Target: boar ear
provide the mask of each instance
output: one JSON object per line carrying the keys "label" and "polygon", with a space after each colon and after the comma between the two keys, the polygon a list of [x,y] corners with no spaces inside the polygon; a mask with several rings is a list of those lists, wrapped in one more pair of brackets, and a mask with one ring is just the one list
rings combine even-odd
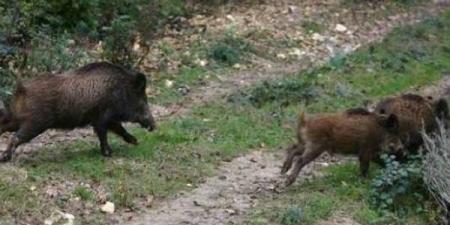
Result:
{"label": "boar ear", "polygon": [[397,133],[399,128],[399,122],[398,117],[394,114],[391,114],[387,115],[383,115],[383,119],[381,121],[382,124],[381,125],[390,132]]}
{"label": "boar ear", "polygon": [[441,120],[448,118],[449,110],[447,101],[443,98],[441,98],[435,102],[434,107],[435,112],[437,117]]}
{"label": "boar ear", "polygon": [[136,77],[135,84],[134,83],[136,90],[138,90],[140,92],[145,91],[147,82],[147,80],[144,74],[140,73],[138,73]]}

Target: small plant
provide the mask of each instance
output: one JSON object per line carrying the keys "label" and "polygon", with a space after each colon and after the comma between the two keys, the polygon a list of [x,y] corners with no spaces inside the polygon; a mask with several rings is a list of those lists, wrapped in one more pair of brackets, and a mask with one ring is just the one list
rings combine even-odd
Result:
{"label": "small plant", "polygon": [[241,61],[241,57],[244,53],[252,51],[251,45],[241,38],[237,37],[233,29],[231,29],[226,32],[222,38],[212,45],[209,56],[217,62],[229,65],[233,65]]}
{"label": "small plant", "polygon": [[91,191],[90,191],[86,188],[82,186],[79,186],[74,189],[73,194],[78,197],[82,200],[85,201],[89,201],[94,199],[94,197]]}
{"label": "small plant", "polygon": [[266,81],[247,91],[232,95],[227,99],[231,102],[248,102],[257,107],[261,107],[267,103],[276,102],[282,105],[287,105],[302,102],[307,104],[321,95],[321,87],[317,80],[317,76],[313,74],[307,74],[297,78],[290,78],[275,82],[270,82]]}
{"label": "small plant", "polygon": [[240,56],[239,52],[230,46],[224,43],[219,42],[215,44],[212,48],[210,57],[217,61],[218,62],[227,64],[231,66],[239,62],[240,60]]}
{"label": "small plant", "polygon": [[281,218],[281,224],[284,225],[296,225],[300,223],[303,219],[304,216],[303,211],[300,207],[295,206],[287,209],[284,213]]}
{"label": "small plant", "polygon": [[385,168],[381,170],[380,174],[373,179],[370,186],[370,193],[369,193],[371,204],[385,213],[405,213],[409,210],[423,210],[422,202],[428,195],[422,179],[422,163],[421,156],[411,156],[407,162],[401,164],[395,160],[395,156],[389,156],[385,154],[381,156],[385,164]]}
{"label": "small plant", "polygon": [[305,20],[301,25],[307,32],[312,33],[319,33],[323,31],[324,29],[324,27],[320,24],[314,21],[310,20]]}

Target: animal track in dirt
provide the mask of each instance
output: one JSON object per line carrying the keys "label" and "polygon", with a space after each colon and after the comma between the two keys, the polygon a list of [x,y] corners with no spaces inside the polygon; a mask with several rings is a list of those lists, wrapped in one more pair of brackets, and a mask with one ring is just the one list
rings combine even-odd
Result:
{"label": "animal track in dirt", "polygon": [[[282,160],[282,151],[276,152],[269,152],[265,150],[259,150],[237,158],[229,162],[225,162],[217,171],[215,176],[208,178],[193,191],[180,193],[168,200],[155,206],[155,208],[140,215],[122,215],[122,218],[128,218],[118,224],[145,225],[143,224],[162,225],[176,225],[180,224],[193,225],[205,225],[234,224],[243,213],[258,204],[258,197],[265,195],[275,195],[282,190],[284,180],[280,173],[280,163]],[[311,179],[323,175],[317,169],[328,164],[329,161],[337,162],[343,160],[334,157],[330,158],[327,154],[305,167],[302,171],[300,180]]]}

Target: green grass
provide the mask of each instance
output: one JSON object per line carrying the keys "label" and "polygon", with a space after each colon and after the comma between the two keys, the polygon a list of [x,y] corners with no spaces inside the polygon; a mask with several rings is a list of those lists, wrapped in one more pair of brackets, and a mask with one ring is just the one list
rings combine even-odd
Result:
{"label": "green grass", "polygon": [[[182,189],[186,189],[188,184],[196,185],[211,174],[216,164],[220,161],[233,158],[238,155],[258,147],[263,144],[269,147],[275,147],[287,137],[286,131],[279,126],[273,127],[275,119],[268,113],[262,110],[212,105],[194,110],[192,114],[188,116],[161,123],[155,132],[150,133],[138,128],[131,129],[132,133],[138,137],[140,144],[136,146],[127,145],[114,135],[110,135],[113,152],[113,158],[105,158],[101,156],[97,143],[78,141],[40,150],[27,157],[19,159],[16,164],[28,172],[27,182],[40,187],[49,180],[62,183],[69,181],[76,183],[87,183],[91,186],[101,185],[109,194],[108,199],[116,204],[117,208],[126,208],[137,209],[139,201],[147,196],[166,197]],[[68,193],[64,194],[64,198],[79,197],[82,201],[100,202],[91,188],[78,186]],[[15,204],[28,204],[28,198],[15,198]],[[22,189],[12,189],[9,185],[7,190],[21,196]],[[60,202],[60,207],[70,208],[70,201]],[[32,215],[42,219],[51,212],[41,214],[37,213]],[[254,130],[241,129],[244,127],[254,127]],[[2,216],[9,217],[6,211]]]}
{"label": "green grass", "polygon": [[[417,88],[427,85],[431,85],[450,71],[450,52],[448,47],[450,43],[450,11],[437,18],[428,19],[422,23],[397,29],[382,42],[373,44],[347,56],[338,56],[330,60],[328,65],[268,84],[264,83],[240,92],[230,98],[232,103],[238,105],[245,105],[258,108],[269,108],[274,105],[284,106],[284,118],[290,118],[293,124],[299,107],[304,107],[310,112],[336,111],[350,107],[360,106],[367,101],[376,101],[387,96],[407,91],[413,91]],[[329,218],[334,213],[342,212],[362,224],[436,224],[435,220],[438,210],[432,201],[426,199],[422,204],[422,209],[415,211],[405,211],[398,209],[387,213],[373,208],[369,202],[369,180],[363,180],[358,177],[357,165],[351,163],[331,167],[326,169],[327,177],[298,185],[279,195],[275,199],[269,198],[259,200],[266,203],[253,211],[245,223],[252,224],[277,224],[284,225],[284,213],[298,206],[302,212],[301,224],[314,224],[318,221]],[[301,95],[306,91],[317,95]],[[371,169],[371,179],[377,170]]]}
{"label": "green grass", "polygon": [[84,201],[88,201],[93,200],[94,197],[92,192],[85,187],[81,186],[79,186],[74,189],[73,194],[78,197],[82,200]]}
{"label": "green grass", "polygon": [[[155,83],[150,84],[150,88],[155,92],[155,95],[150,97],[150,102],[158,102],[158,104],[165,105],[171,103],[180,102],[184,99],[183,92],[185,91],[189,91],[194,88],[200,86],[208,80],[214,79],[214,76],[210,76],[206,69],[194,65],[191,67],[185,67],[181,68],[177,74],[165,74],[167,73],[158,74],[158,76]],[[167,81],[173,82],[171,87],[166,86]]]}
{"label": "green grass", "polygon": [[362,224],[432,224],[435,215],[432,207],[429,211],[411,212],[401,217],[393,215],[384,215],[370,206],[368,195],[371,180],[377,173],[379,169],[372,169],[368,179],[362,179],[358,174],[359,166],[355,163],[348,163],[338,166],[331,166],[324,169],[325,177],[311,181],[303,181],[301,184],[292,186],[282,193],[277,196],[275,200],[271,198],[263,198],[258,200],[261,202],[269,202],[251,212],[244,224],[272,224],[287,225],[285,222],[286,212],[288,212],[294,207],[298,207],[303,213],[299,224],[314,224],[320,220],[325,220],[334,214],[334,212],[338,212]]}
{"label": "green grass", "polygon": [[[42,222],[51,212],[42,208],[56,207],[68,210],[87,225],[94,220],[104,222],[104,218],[96,212],[90,217],[83,216],[71,208],[69,199],[75,195],[83,201],[99,204],[100,200],[93,187],[100,187],[107,192],[106,198],[114,202],[119,210],[127,208],[139,209],[139,202],[149,196],[160,198],[169,196],[180,190],[195,186],[212,174],[217,164],[262,146],[272,149],[286,145],[294,135],[291,128],[295,123],[295,116],[300,106],[306,107],[309,112],[334,111],[361,104],[367,100],[375,100],[420,86],[432,84],[450,69],[450,13],[446,13],[440,17],[420,24],[396,30],[383,42],[374,44],[347,56],[338,56],[322,67],[271,83],[256,86],[234,95],[232,103],[214,103],[196,108],[189,114],[160,123],[153,134],[137,128],[131,130],[141,143],[136,146],[128,145],[111,134],[113,157],[107,159],[101,156],[97,142],[79,141],[42,149],[15,162],[15,166],[28,173],[23,181],[16,183],[0,176],[0,198],[4,204],[0,209],[0,218],[10,222],[17,216],[28,215]],[[351,163],[327,168],[328,177],[294,186],[274,199],[266,199],[264,207],[255,209],[248,224],[279,224],[283,221],[299,221],[303,224],[313,224],[319,220],[328,218],[338,210],[344,211],[363,224],[368,224],[386,219],[376,210],[370,208],[367,202],[368,181],[359,179],[356,165]],[[182,76],[169,77],[174,81],[174,88],[164,88],[163,80],[152,85],[159,87],[159,94],[151,101],[163,104],[183,99],[177,91],[178,84],[197,86],[207,73],[205,69],[194,67],[181,70]],[[72,182],[76,185],[60,198],[52,199],[45,197],[45,188],[50,180],[57,183]],[[388,221],[419,221],[426,220],[426,215],[419,213],[410,217],[392,218]],[[28,190],[35,185],[37,194]],[[1,169],[2,175],[12,169]],[[80,185],[86,182],[90,187]],[[251,103],[255,98],[258,104]]]}
{"label": "green grass", "polygon": [[334,111],[354,106],[362,105],[366,101],[375,101],[383,97],[406,90],[413,90],[414,88],[432,84],[442,76],[450,71],[450,49],[450,37],[447,33],[450,29],[450,15],[447,13],[439,18],[431,18],[420,24],[396,29],[382,42],[373,44],[347,56],[339,55],[331,59],[327,65],[270,83],[264,82],[234,95],[230,97],[230,101],[240,104],[248,102],[257,107],[267,104],[276,104],[285,103],[293,105],[306,104],[309,110],[314,112],[325,111]]}

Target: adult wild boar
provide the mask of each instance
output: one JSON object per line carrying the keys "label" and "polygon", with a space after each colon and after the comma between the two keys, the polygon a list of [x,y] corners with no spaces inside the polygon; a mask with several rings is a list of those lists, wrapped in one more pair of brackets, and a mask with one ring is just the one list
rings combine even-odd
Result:
{"label": "adult wild boar", "polygon": [[421,134],[422,130],[429,134],[437,131],[438,129],[437,119],[440,119],[446,126],[449,120],[448,109],[448,105],[446,100],[442,98],[436,100],[431,97],[425,97],[414,94],[404,94],[399,96],[388,98],[378,103],[375,108],[375,113],[395,114],[398,116],[399,122],[399,129],[402,140],[405,146],[406,152],[396,156],[400,159],[403,159],[409,153],[416,153],[423,142]]}
{"label": "adult wild boar", "polygon": [[102,156],[111,156],[111,149],[107,140],[107,131],[111,131],[120,136],[128,143],[137,144],[136,138],[127,132],[121,123],[126,121],[138,123],[143,127],[151,131],[155,128],[155,122],[150,111],[145,93],[146,85],[146,77],[141,73],[130,71],[118,66],[104,62],[90,64],[75,70],[56,75],[43,75],[26,82],[18,81],[9,109],[0,109],[0,135],[6,132],[15,132],[10,139],[6,150],[0,157],[0,161],[10,161],[17,146],[29,141],[38,135],[51,128],[60,129],[72,129],[88,125],[92,125],[99,139]]}
{"label": "adult wild boar", "polygon": [[373,113],[361,108],[356,108],[338,113],[329,113],[319,114],[306,119],[304,113],[300,114],[298,123],[297,134],[298,142],[288,148],[287,156],[281,171],[283,174],[289,171],[296,160],[294,168],[292,172],[288,177],[287,184],[290,185],[295,181],[302,168],[319,156],[324,152],[348,154],[356,154],[359,158],[361,175],[366,176],[369,168],[369,164],[371,160],[375,160],[382,149],[387,147],[397,150],[403,148],[398,133],[398,119],[394,114],[386,115],[381,115]]}

